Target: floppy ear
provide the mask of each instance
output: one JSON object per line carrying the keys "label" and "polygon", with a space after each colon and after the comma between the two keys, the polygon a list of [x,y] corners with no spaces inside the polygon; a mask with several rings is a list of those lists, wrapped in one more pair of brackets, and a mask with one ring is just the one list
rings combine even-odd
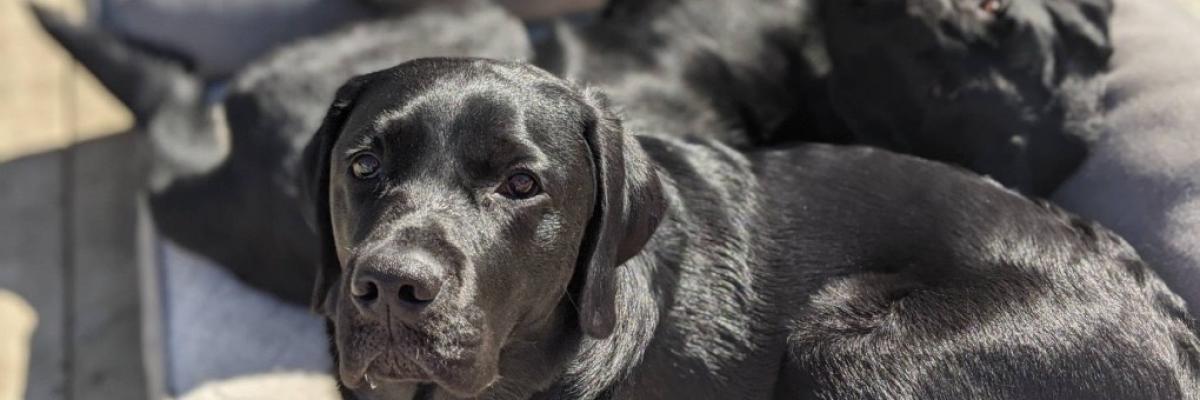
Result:
{"label": "floppy ear", "polygon": [[309,205],[305,210],[304,216],[311,228],[315,230],[320,241],[320,257],[316,279],[313,289],[312,305],[313,311],[321,311],[329,292],[337,282],[341,269],[333,239],[328,190],[330,176],[329,171],[330,153],[340,134],[345,121],[363,87],[370,80],[371,74],[354,77],[338,89],[332,104],[326,114],[321,125],[304,150],[299,166],[299,186]]}
{"label": "floppy ear", "polygon": [[604,338],[611,334],[615,324],[616,268],[640,252],[657,227],[666,210],[666,205],[660,180],[655,169],[636,140],[624,133],[620,121],[609,109],[606,98],[598,91],[589,89],[584,92],[585,102],[592,113],[590,124],[585,133],[585,138],[591,154],[596,196],[595,205],[580,252],[577,269],[584,271],[585,277],[582,288],[579,315],[582,330],[593,338]]}

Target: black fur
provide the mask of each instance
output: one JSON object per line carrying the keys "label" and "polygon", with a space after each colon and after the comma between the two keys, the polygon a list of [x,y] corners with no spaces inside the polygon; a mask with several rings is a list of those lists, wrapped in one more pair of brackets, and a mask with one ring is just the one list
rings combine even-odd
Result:
{"label": "black fur", "polygon": [[1105,70],[1111,50],[1107,26],[1112,9],[1112,0],[823,0],[821,16],[827,28],[827,45],[833,64],[829,94],[836,110],[852,129],[855,143],[870,144],[921,157],[960,164],[1028,194],[1047,196],[1077,168],[1087,154],[1087,143],[1099,136],[1103,128],[1099,105],[1104,85],[1099,74]]}
{"label": "black fur", "polygon": [[565,79],[603,89],[631,127],[671,128],[671,132],[711,137],[738,147],[765,146],[807,140],[841,142],[849,139],[848,130],[834,114],[824,86],[829,68],[815,2],[808,0],[613,0],[595,22],[578,27],[558,24],[554,38],[539,46],[536,64]]}
{"label": "black fur", "polygon": [[[306,153],[307,182],[326,249],[324,313],[332,322],[342,381],[363,398],[383,398],[416,382],[435,383],[433,398],[828,399],[1197,399],[1200,338],[1182,304],[1122,240],[1103,228],[1017,194],[966,171],[877,149],[818,145],[742,153],[717,142],[653,130],[626,132],[597,90],[583,90],[530,66],[477,59],[422,59],[352,80],[342,91]],[[514,172],[536,175],[544,191],[529,198],[510,198],[502,188]],[[438,297],[418,304],[386,282],[441,287]],[[351,164],[365,153],[381,159],[378,176],[352,178]],[[364,282],[381,282],[376,292],[363,292]],[[380,386],[371,391],[364,375]]]}

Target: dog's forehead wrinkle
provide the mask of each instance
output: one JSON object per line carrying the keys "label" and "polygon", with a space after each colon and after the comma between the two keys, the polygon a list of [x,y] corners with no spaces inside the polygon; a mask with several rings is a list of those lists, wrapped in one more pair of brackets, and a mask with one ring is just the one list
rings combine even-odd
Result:
{"label": "dog's forehead wrinkle", "polygon": [[388,129],[394,122],[399,120],[404,114],[403,108],[392,108],[394,109],[385,110],[379,113],[372,122],[374,132],[386,132]]}
{"label": "dog's forehead wrinkle", "polygon": [[468,194],[452,183],[445,174],[454,174],[447,168],[422,168],[421,173],[404,182],[392,183],[387,191],[394,193],[404,201],[394,201],[388,209],[389,217],[406,217],[410,214],[417,213],[430,213],[449,212],[468,203],[466,198]]}
{"label": "dog's forehead wrinkle", "polygon": [[453,109],[451,120],[456,134],[490,133],[495,134],[506,134],[524,131],[525,127],[524,107],[516,106],[520,103],[510,93],[500,90],[486,89],[482,91],[464,94]]}
{"label": "dog's forehead wrinkle", "polygon": [[344,149],[341,156],[348,158],[362,151],[374,148],[380,144],[380,137],[373,132],[356,131],[345,135]]}
{"label": "dog's forehead wrinkle", "polygon": [[375,112],[375,118],[370,122],[374,132],[383,133],[391,133],[395,131],[396,126],[400,124],[407,118],[417,113],[418,109],[425,106],[431,102],[436,102],[441,94],[436,91],[422,90],[408,97],[399,98],[395,93],[380,94],[376,101],[382,101],[386,104],[384,109]]}

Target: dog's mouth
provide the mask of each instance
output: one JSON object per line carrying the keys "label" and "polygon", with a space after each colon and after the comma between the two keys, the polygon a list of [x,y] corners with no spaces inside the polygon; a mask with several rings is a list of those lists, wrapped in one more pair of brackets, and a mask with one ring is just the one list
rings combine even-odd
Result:
{"label": "dog's mouth", "polygon": [[340,372],[342,383],[350,389],[361,392],[370,392],[404,384],[432,384],[459,397],[474,397],[479,395],[494,383],[500,377],[494,373],[485,373],[470,361],[450,362],[442,360],[418,362],[392,351],[378,355],[366,364],[365,368],[342,364]]}
{"label": "dog's mouth", "polygon": [[483,355],[485,346],[481,341],[471,340],[465,341],[461,337],[455,343],[411,332],[388,332],[378,341],[367,338],[338,338],[339,374],[343,385],[352,390],[366,393],[404,384],[433,384],[459,397],[475,397],[487,389],[499,378],[497,361]]}

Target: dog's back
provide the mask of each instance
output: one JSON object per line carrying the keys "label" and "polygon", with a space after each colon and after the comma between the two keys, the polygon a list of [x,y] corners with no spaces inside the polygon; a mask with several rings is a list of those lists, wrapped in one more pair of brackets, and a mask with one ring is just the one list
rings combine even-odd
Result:
{"label": "dog's back", "polygon": [[686,210],[688,239],[657,237],[652,247],[678,239],[687,242],[685,254],[659,258],[690,260],[671,267],[683,282],[708,281],[707,287],[681,283],[671,297],[673,306],[642,366],[651,370],[665,368],[672,355],[698,351],[674,332],[711,332],[703,349],[736,349],[737,357],[697,357],[718,362],[690,367],[734,374],[725,385],[738,386],[737,373],[763,373],[785,353],[775,393],[810,393],[816,398],[917,398],[1174,399],[1200,396],[1200,339],[1180,299],[1166,288],[1123,240],[1096,224],[1071,216],[1044,202],[1031,201],[967,171],[880,150],[817,145],[739,155],[717,145],[643,139],[680,195],[677,208]]}

